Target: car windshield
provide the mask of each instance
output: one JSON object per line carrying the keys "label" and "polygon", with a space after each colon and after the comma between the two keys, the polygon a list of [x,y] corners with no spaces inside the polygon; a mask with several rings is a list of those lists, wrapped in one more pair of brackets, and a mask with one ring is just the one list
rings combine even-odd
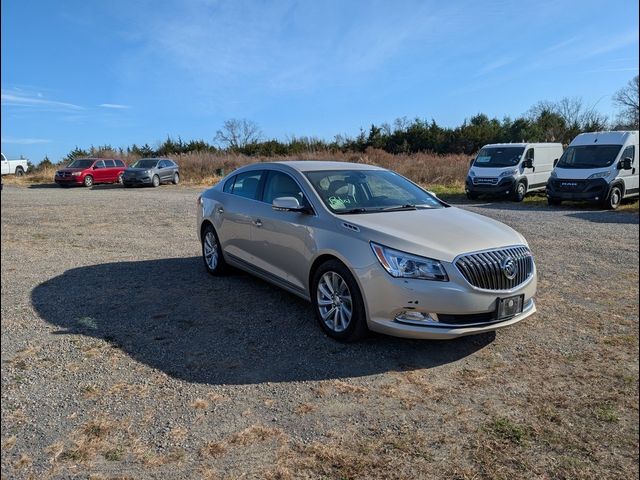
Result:
{"label": "car windshield", "polygon": [[436,198],[400,175],[386,170],[337,170],[335,171],[324,171],[306,172],[307,177],[322,200],[330,210],[338,214],[355,213],[368,213],[386,211],[413,210],[427,208],[441,208],[445,205]]}
{"label": "car windshield", "polygon": [[524,151],[524,147],[487,147],[480,150],[474,162],[474,167],[486,167],[497,168],[515,166],[518,164]]}
{"label": "car windshield", "polygon": [[132,168],[154,168],[158,162],[157,160],[149,159],[141,159],[134,163],[131,167]]}
{"label": "car windshield", "polygon": [[83,168],[83,169],[91,167],[94,161],[89,159],[80,159],[78,160],[74,160],[66,167],[71,168]]}
{"label": "car windshield", "polygon": [[621,145],[587,145],[583,146],[573,146],[568,148],[563,154],[557,164],[557,167],[561,168],[574,169],[583,168],[587,169],[607,167],[613,164],[622,147]]}

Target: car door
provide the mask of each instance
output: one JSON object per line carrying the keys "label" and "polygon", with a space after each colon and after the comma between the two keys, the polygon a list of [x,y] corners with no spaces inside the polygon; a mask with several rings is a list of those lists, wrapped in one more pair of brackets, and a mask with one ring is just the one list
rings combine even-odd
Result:
{"label": "car door", "polygon": [[620,157],[620,162],[626,158],[632,158],[632,170],[619,170],[618,176],[623,179],[625,186],[625,194],[637,194],[639,190],[638,153],[634,145],[629,145],[624,150]]}
{"label": "car door", "polygon": [[107,171],[104,160],[99,160],[94,163],[93,169],[91,174],[93,177],[95,183],[105,183],[107,176]]}
{"label": "car door", "polygon": [[268,170],[264,185],[261,201],[253,211],[251,245],[250,249],[255,259],[255,265],[273,277],[285,282],[289,287],[304,293],[306,290],[308,270],[308,260],[312,255],[315,243],[311,234],[311,226],[316,218],[312,210],[308,213],[273,210],[272,203],[274,199],[280,197],[296,197],[301,205],[311,207],[307,196],[299,184],[290,174],[276,170]]}
{"label": "car door", "polygon": [[250,265],[254,264],[254,256],[251,246],[251,239],[253,220],[253,212],[259,204],[257,199],[259,190],[262,184],[263,170],[250,170],[238,174],[226,181],[223,187],[223,194],[220,204],[216,206],[214,214],[220,219],[220,226],[217,233],[225,255],[231,256],[233,260],[244,262]]}
{"label": "car door", "polygon": [[2,153],[1,160],[1,175],[5,175],[10,173],[10,167],[9,162],[6,157]]}
{"label": "car door", "polygon": [[161,181],[163,182],[167,182],[171,180],[172,178],[172,171],[170,167],[169,162],[165,160],[160,160],[158,163],[158,173]]}
{"label": "car door", "polygon": [[105,167],[105,182],[113,183],[117,181],[117,171],[114,160],[104,159]]}

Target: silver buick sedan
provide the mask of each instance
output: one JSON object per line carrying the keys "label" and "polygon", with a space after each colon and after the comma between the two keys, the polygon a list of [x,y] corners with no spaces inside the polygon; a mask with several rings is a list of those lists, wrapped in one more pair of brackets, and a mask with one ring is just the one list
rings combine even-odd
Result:
{"label": "silver buick sedan", "polygon": [[370,165],[338,162],[295,161],[254,164],[238,169],[198,197],[198,230],[205,268],[213,275],[223,275],[230,265],[244,270],[310,301],[321,328],[331,337],[344,341],[352,341],[362,337],[370,330],[400,337],[428,339],[447,339],[490,331],[516,323],[535,312],[536,270],[531,251],[522,235],[502,223],[449,205],[397,173]]}

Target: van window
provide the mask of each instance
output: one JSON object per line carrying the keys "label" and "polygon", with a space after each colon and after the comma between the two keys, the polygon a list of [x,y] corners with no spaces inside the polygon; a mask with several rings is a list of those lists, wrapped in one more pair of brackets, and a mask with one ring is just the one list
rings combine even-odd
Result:
{"label": "van window", "polygon": [[621,154],[621,159],[627,158],[631,158],[633,164],[635,161],[635,148],[632,144],[631,146],[626,147],[622,155]]}
{"label": "van window", "polygon": [[108,169],[109,168],[115,167],[115,163],[114,160],[105,160],[105,165]]}
{"label": "van window", "polygon": [[105,168],[105,166],[104,161],[100,160],[101,161],[96,162],[94,166],[94,168],[99,169]]}
{"label": "van window", "polygon": [[525,159],[529,159],[533,160],[534,158],[534,148],[531,148],[527,150],[525,157]]}
{"label": "van window", "polygon": [[593,145],[571,146],[564,152],[557,165],[558,168],[579,169],[583,169],[604,168],[612,165],[621,149],[620,145],[604,145]]}
{"label": "van window", "polygon": [[119,167],[124,167],[125,165],[123,161],[121,160],[115,160],[115,165]]}
{"label": "van window", "polygon": [[473,166],[478,167],[485,167],[496,168],[514,166],[518,165],[524,152],[524,147],[487,147],[481,149],[474,162]]}

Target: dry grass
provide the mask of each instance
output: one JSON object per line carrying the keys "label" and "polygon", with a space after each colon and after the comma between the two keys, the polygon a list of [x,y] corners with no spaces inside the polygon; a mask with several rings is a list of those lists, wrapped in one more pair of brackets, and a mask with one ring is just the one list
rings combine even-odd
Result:
{"label": "dry grass", "polygon": [[[468,167],[468,155],[439,155],[428,153],[421,153],[409,155],[394,155],[381,150],[369,149],[364,153],[348,153],[323,151],[306,153],[296,156],[278,156],[274,157],[250,156],[228,153],[193,153],[171,156],[180,166],[183,183],[194,185],[212,185],[219,181],[221,173],[227,174],[237,168],[251,163],[292,160],[330,160],[371,164],[392,169],[419,183],[427,185],[438,185],[448,190],[453,186],[457,192],[464,180]],[[50,167],[21,177],[5,176],[2,180],[8,184],[25,185],[33,183],[52,183],[57,167]],[[121,158],[128,164],[135,162],[137,157],[130,155]]]}

